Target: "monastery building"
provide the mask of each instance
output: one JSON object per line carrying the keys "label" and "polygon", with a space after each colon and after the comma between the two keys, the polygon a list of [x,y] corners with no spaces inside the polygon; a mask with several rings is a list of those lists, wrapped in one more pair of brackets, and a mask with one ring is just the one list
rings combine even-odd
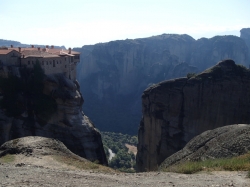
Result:
{"label": "monastery building", "polygon": [[29,48],[24,48],[18,47],[16,48],[12,46],[10,48],[6,47],[0,47],[0,67],[8,67],[12,66],[19,67],[25,66],[28,68],[32,68],[37,61],[39,63],[45,74],[50,75],[48,74],[62,73],[68,78],[72,80],[76,80],[76,66],[79,61],[80,63],[80,52],[72,51],[70,47],[68,50],[54,48],[54,46],[47,46],[44,48],[39,47],[35,47],[33,45]]}

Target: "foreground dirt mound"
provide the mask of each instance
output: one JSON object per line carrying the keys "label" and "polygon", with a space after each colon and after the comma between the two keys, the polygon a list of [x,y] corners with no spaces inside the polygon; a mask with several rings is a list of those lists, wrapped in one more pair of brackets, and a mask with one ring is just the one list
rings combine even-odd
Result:
{"label": "foreground dirt mound", "polygon": [[108,171],[112,169],[91,162],[86,159],[80,157],[76,155],[69,150],[67,148],[63,143],[58,140],[47,138],[35,136],[26,137],[12,140],[11,140],[3,144],[0,148],[0,163],[7,163],[8,165],[12,165],[20,167],[29,166],[48,168],[55,169],[87,169],[85,170],[91,169],[103,171]]}
{"label": "foreground dirt mound", "polygon": [[235,125],[231,125],[222,127],[212,130],[206,131],[192,139],[183,149],[174,154],[169,157],[160,165],[160,169],[163,169],[172,165],[189,160],[190,161],[199,161],[208,159],[221,158],[227,158],[241,155],[246,153],[250,151],[250,125],[244,124],[239,124]]}
{"label": "foreground dirt mound", "polygon": [[77,158],[82,160],[86,160],[74,154],[70,151],[67,148],[63,143],[58,140],[47,138],[35,136],[30,136],[28,137],[20,138],[12,140],[9,141],[3,144],[0,148],[0,156],[3,156],[7,154],[22,154],[26,156],[30,156],[35,155],[35,156],[48,155],[65,155],[65,156]]}

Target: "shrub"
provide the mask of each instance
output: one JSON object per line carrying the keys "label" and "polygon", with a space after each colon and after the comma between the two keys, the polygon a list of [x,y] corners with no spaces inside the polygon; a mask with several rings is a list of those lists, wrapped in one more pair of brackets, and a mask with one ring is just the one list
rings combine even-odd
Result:
{"label": "shrub", "polygon": [[188,73],[187,76],[187,78],[191,78],[197,75],[195,74],[197,73]]}

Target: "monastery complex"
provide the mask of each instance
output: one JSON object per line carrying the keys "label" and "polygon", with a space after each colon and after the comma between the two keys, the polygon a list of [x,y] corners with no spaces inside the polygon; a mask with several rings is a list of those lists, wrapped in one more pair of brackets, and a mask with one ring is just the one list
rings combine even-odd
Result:
{"label": "monastery complex", "polygon": [[37,61],[39,63],[45,74],[49,75],[50,74],[62,73],[68,78],[72,80],[76,80],[76,66],[79,61],[80,63],[80,53],[73,51],[69,48],[68,50],[55,48],[52,45],[51,47],[47,46],[44,48],[32,46],[29,48],[24,48],[18,47],[16,48],[12,46],[10,48],[6,47],[0,47],[0,68],[17,67],[21,67],[25,66],[28,68],[32,68]]}

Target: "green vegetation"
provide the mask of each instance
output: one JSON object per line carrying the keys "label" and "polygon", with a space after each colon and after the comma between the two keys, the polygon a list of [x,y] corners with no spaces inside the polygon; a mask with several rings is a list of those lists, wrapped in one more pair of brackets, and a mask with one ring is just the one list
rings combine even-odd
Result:
{"label": "green vegetation", "polygon": [[181,173],[190,174],[195,173],[201,171],[216,171],[220,170],[237,171],[248,171],[248,175],[250,176],[250,151],[249,153],[236,157],[231,158],[219,159],[210,159],[203,161],[199,161],[195,162],[187,161],[186,162],[171,166],[165,169],[163,169],[163,171]]}
{"label": "green vegetation", "polygon": [[191,78],[197,75],[195,74],[197,73],[188,73],[187,76],[187,78]]}
{"label": "green vegetation", "polygon": [[137,146],[138,141],[136,136],[125,135],[120,133],[108,132],[101,132],[103,144],[107,158],[109,158],[109,154],[108,149],[111,149],[115,154],[115,156],[110,160],[109,161],[109,166],[112,168],[120,170],[118,171],[127,172],[135,172],[135,157],[134,153],[129,152],[128,148],[124,145],[127,144],[134,146]]}
{"label": "green vegetation", "polygon": [[1,108],[5,111],[6,115],[10,117],[15,117],[20,116],[26,109],[31,114],[35,113],[39,119],[38,120],[40,124],[46,123],[46,122],[57,109],[57,105],[55,100],[51,97],[43,94],[43,89],[44,85],[43,82],[45,75],[42,69],[37,61],[33,69],[29,69],[25,68],[20,69],[21,77],[23,78],[19,78],[10,74],[7,78],[0,77],[0,91],[2,94],[2,99],[0,100],[0,104]]}
{"label": "green vegetation", "polygon": [[7,155],[0,157],[0,163],[10,163],[14,161],[15,159],[15,155],[7,154]]}

